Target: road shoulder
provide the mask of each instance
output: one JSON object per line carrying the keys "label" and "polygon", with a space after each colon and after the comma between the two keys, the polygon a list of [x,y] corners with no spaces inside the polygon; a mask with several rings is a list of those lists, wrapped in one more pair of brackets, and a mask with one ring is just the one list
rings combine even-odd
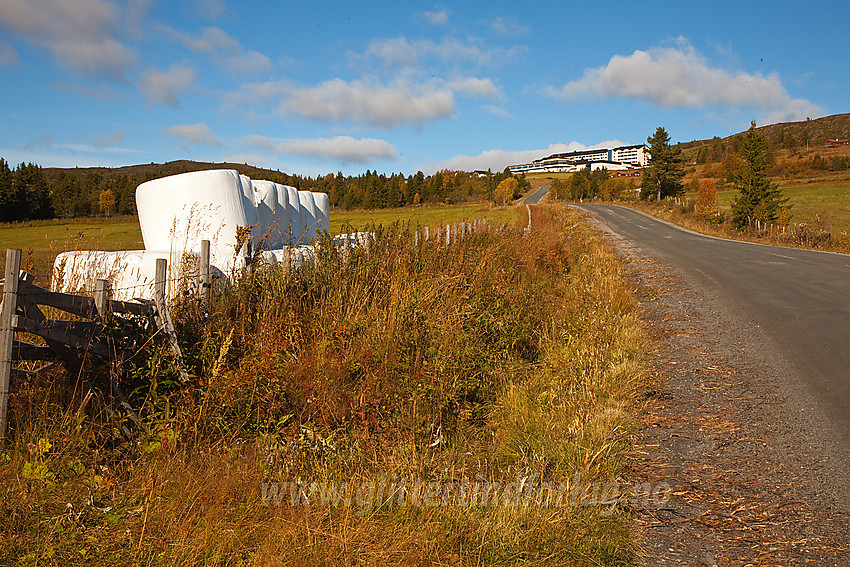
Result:
{"label": "road shoulder", "polygon": [[664,508],[635,509],[636,522],[645,554],[644,565],[847,565],[850,546],[850,519],[830,488],[829,467],[818,455],[820,451],[798,451],[796,430],[806,421],[789,402],[786,388],[776,386],[789,381],[774,379],[783,369],[782,361],[760,329],[745,322],[717,297],[716,291],[686,277],[613,233],[607,232],[611,243],[626,261],[643,307],[644,318],[655,339],[654,368],[658,375],[657,386],[645,394],[641,424],[633,442],[632,472],[635,482],[669,483],[673,496]]}

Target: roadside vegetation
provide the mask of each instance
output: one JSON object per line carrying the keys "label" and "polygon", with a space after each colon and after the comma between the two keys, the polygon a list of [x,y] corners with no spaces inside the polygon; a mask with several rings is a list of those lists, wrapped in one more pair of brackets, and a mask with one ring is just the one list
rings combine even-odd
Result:
{"label": "roadside vegetation", "polygon": [[[639,198],[633,182],[619,191],[611,191],[612,183],[624,183],[624,179],[611,177],[604,171],[549,175],[545,180],[553,187],[549,199],[573,201],[592,199],[626,204],[699,232],[726,238],[763,242],[770,244],[850,253],[850,145],[825,147],[824,142],[850,133],[850,115],[842,115],[801,123],[783,124],[757,128],[753,125],[748,131],[728,138],[669,145],[669,137],[661,127],[647,141],[662,158],[645,169]],[[544,177],[529,177],[531,183],[542,183]],[[590,191],[574,191],[575,186],[589,187]],[[798,145],[802,140],[807,146]]]}
{"label": "roadside vegetation", "polygon": [[[10,407],[11,440],[0,451],[0,565],[407,564],[514,565],[520,563],[626,566],[635,556],[625,464],[632,409],[647,380],[646,339],[638,319],[638,306],[615,256],[571,208],[533,205],[533,231],[524,234],[525,214],[515,227],[495,223],[447,246],[413,238],[411,224],[397,222],[378,226],[369,249],[352,249],[350,256],[323,241],[316,264],[291,275],[273,267],[258,268],[218,295],[208,314],[190,298],[175,306],[172,313],[192,380],[182,384],[166,352],[153,345],[122,367],[93,367],[74,377],[59,369],[13,386]],[[131,441],[117,435],[114,404],[101,386],[108,371],[127,389],[142,424]],[[472,483],[522,497],[475,503],[456,500]],[[542,485],[561,488],[570,498],[549,506],[528,488]],[[424,483],[424,500],[411,501],[416,481]],[[336,503],[327,487],[348,487]]]}
{"label": "roadside vegetation", "polygon": [[[845,159],[850,163],[850,148],[822,148],[805,153],[798,150],[769,152],[767,139],[753,124],[749,131],[738,139],[738,152],[726,157],[722,169],[715,169],[710,161],[694,167],[686,184],[688,191],[660,202],[643,202],[638,205],[653,214],[695,230],[722,237],[755,241],[778,245],[850,253],[850,210],[846,201],[850,190],[850,173],[842,165]],[[838,165],[827,173],[820,152],[831,152],[830,162]],[[722,172],[723,177],[708,177]]]}

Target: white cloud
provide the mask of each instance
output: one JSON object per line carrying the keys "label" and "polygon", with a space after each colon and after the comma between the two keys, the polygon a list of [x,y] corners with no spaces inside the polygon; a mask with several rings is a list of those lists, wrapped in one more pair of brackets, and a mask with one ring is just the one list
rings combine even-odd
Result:
{"label": "white cloud", "polygon": [[258,73],[268,71],[272,69],[272,65],[270,59],[265,55],[255,51],[249,51],[244,53],[225,58],[223,62],[226,67],[232,71],[246,73]]}
{"label": "white cloud", "polygon": [[504,108],[494,105],[486,105],[482,108],[489,113],[499,117],[512,119],[514,116]]}
{"label": "white cloud", "polygon": [[434,25],[446,25],[449,20],[449,13],[445,10],[437,10],[433,11],[428,11],[424,12],[425,19],[429,22]]}
{"label": "white cloud", "polygon": [[123,142],[125,136],[123,130],[117,129],[108,136],[94,136],[92,142],[95,148],[112,148]]}
{"label": "white cloud", "polygon": [[166,134],[171,137],[179,138],[191,143],[202,145],[215,146],[220,146],[221,142],[213,133],[207,125],[203,123],[189,124],[177,125],[167,129]]}
{"label": "white cloud", "polygon": [[371,85],[360,81],[347,82],[337,78],[314,87],[293,88],[281,105],[281,109],[284,114],[332,122],[350,121],[382,128],[390,128],[403,124],[418,128],[424,123],[454,116],[456,111],[452,92],[423,86],[413,86],[403,83],[392,86]]}
{"label": "white cloud", "polygon": [[172,29],[168,30],[175,37],[188,49],[195,52],[207,54],[216,62],[235,72],[252,73],[269,71],[272,67],[270,59],[265,55],[259,52],[246,50],[239,41],[217,27],[208,27],[203,29],[199,36],[194,36]]}
{"label": "white cloud", "polygon": [[619,140],[611,140],[588,146],[575,141],[565,144],[551,144],[545,149],[512,151],[495,149],[482,152],[474,156],[466,155],[459,155],[447,160],[432,165],[422,170],[437,171],[444,169],[466,171],[483,170],[502,171],[508,166],[532,161],[556,153],[577,151],[599,147],[607,147],[623,145]]}
{"label": "white cloud", "polygon": [[396,149],[386,141],[381,139],[363,138],[358,139],[348,136],[339,136],[331,138],[323,138],[277,142],[262,136],[247,136],[243,141],[280,154],[300,156],[323,160],[335,160],[351,163],[369,163],[375,160],[395,160],[398,156]]}
{"label": "white cloud", "polygon": [[414,66],[418,64],[420,50],[415,47],[404,37],[384,39],[372,40],[366,50],[366,55],[377,57],[385,66]]}
{"label": "white cloud", "polygon": [[501,93],[497,86],[489,79],[485,79],[470,77],[469,78],[459,79],[448,83],[449,88],[464,95],[472,97],[485,98],[489,99],[498,97]]}
{"label": "white cloud", "polygon": [[808,118],[816,118],[824,116],[826,111],[821,107],[805,99],[794,99],[788,101],[783,107],[770,113],[759,120],[759,125],[765,125],[783,122],[799,121]]}
{"label": "white cloud", "polygon": [[517,36],[530,34],[531,30],[528,26],[520,23],[514,19],[510,19],[503,17],[498,17],[489,23],[491,27],[497,34],[508,36]]}
{"label": "white cloud", "polygon": [[428,40],[409,41],[404,35],[396,38],[378,39],[372,40],[367,47],[364,55],[376,57],[386,66],[400,66],[413,67],[419,65],[421,58],[432,57],[452,63],[465,61],[485,66],[500,64],[509,59],[513,59],[528,50],[523,46],[514,46],[509,48],[480,46],[472,41],[465,42],[454,38],[445,38],[439,42]]}
{"label": "white cloud", "polygon": [[225,53],[237,53],[242,50],[241,43],[219,28],[215,27],[207,27],[202,30],[200,36],[196,37],[175,30],[173,32],[186,48],[196,52],[206,53],[215,56]]}
{"label": "white cloud", "polygon": [[91,76],[106,75],[123,76],[125,70],[132,64],[133,58],[130,52],[118,38],[121,28],[119,24],[120,10],[116,4],[108,0],[3,0],[0,4],[0,25],[22,36],[28,41],[48,49],[58,61]]}
{"label": "white cloud", "polygon": [[12,66],[19,63],[19,56],[12,44],[5,40],[0,39],[0,65],[7,66]]}
{"label": "white cloud", "polygon": [[509,48],[481,46],[470,42],[464,42],[454,38],[448,38],[438,43],[427,41],[421,42],[423,51],[438,57],[446,61],[453,62],[459,60],[467,60],[482,66],[501,65],[507,60],[513,59],[527,51],[525,46],[517,45]]}
{"label": "white cloud", "polygon": [[241,105],[258,104],[267,103],[293,90],[293,86],[289,83],[284,81],[267,81],[256,83],[245,83],[240,86],[238,90],[228,93],[223,97],[224,107],[227,108]]}
{"label": "white cloud", "polygon": [[704,57],[681,37],[676,47],[656,47],[646,51],[637,50],[631,55],[614,55],[605,66],[587,69],[581,79],[570,82],[559,88],[548,88],[547,95],[566,102],[589,98],[605,98],[614,97],[644,100],[663,108],[699,107],[714,106],[753,107],[779,115],[800,118],[799,112],[807,107],[817,115],[824,111],[809,101],[792,100],[777,74],[748,73],[740,70],[732,72],[711,66]]}
{"label": "white cloud", "polygon": [[180,107],[178,93],[187,89],[194,84],[196,77],[196,72],[190,68],[173,65],[166,71],[155,69],[150,69],[141,76],[138,85],[144,95],[148,105],[161,104],[174,107]]}

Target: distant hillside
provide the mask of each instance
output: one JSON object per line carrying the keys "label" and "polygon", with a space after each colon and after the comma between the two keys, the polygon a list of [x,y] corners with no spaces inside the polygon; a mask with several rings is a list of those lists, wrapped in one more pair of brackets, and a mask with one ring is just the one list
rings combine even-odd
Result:
{"label": "distant hillside", "polygon": [[[0,217],[4,221],[25,220],[35,218],[92,216],[103,213],[124,215],[135,214],[135,188],[143,182],[177,174],[210,169],[234,169],[254,179],[264,179],[300,188],[316,184],[311,179],[243,164],[225,163],[209,163],[180,160],[158,164],[154,163],[112,168],[101,167],[79,168],[38,168],[28,177],[28,185],[32,186],[16,199],[11,196],[2,200],[4,191],[0,190],[0,202],[8,201],[20,204],[5,208],[19,215],[8,218]],[[51,210],[36,216],[26,216],[32,207],[27,202],[32,199],[25,196],[36,191],[40,194],[47,192]]]}
{"label": "distant hillside", "polygon": [[[757,126],[757,130],[765,136],[771,150],[804,146],[814,147],[821,146],[829,139],[850,139],[850,113],[844,113],[811,120],[773,124],[765,126]],[[740,132],[724,138],[716,137],[710,139],[685,142],[679,144],[687,156],[696,156],[697,152],[705,148],[722,149],[721,154],[725,154],[729,150],[735,150],[746,132]],[[715,155],[715,162],[719,156]]]}
{"label": "distant hillside", "polygon": [[828,139],[850,139],[850,113],[846,114],[840,114],[812,120],[774,124],[757,128],[766,138],[771,146],[788,147],[795,145],[805,145],[808,140],[809,146],[822,146]]}
{"label": "distant hillside", "polygon": [[75,177],[83,177],[89,174],[117,176],[121,175],[137,179],[151,180],[181,173],[213,169],[234,169],[245,175],[254,178],[272,179],[285,175],[280,172],[256,167],[245,164],[227,163],[209,163],[184,160],[178,160],[161,164],[155,163],[126,166],[114,168],[100,167],[78,168],[43,168],[44,173],[50,177],[56,177],[61,173]]}

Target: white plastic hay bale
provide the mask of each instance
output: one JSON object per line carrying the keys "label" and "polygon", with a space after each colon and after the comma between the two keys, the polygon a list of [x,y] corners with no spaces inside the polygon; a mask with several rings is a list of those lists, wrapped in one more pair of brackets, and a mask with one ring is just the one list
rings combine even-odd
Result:
{"label": "white plastic hay bale", "polygon": [[[201,240],[210,240],[210,267],[219,282],[246,267],[248,248],[245,244],[237,251],[237,228],[253,226],[251,241],[255,247],[267,233],[260,256],[273,265],[287,260],[293,269],[315,260],[316,255],[312,245],[319,231],[329,230],[329,200],[326,194],[309,192],[263,180],[254,181],[234,170],[209,170],[176,175],[143,183],[136,189],[136,202],[145,250],[112,252],[96,251],[63,252],[55,259],[53,287],[57,291],[69,292],[92,291],[97,279],[108,279],[113,290],[113,299],[153,298],[156,259],[164,258],[168,261],[168,293],[171,298],[196,289]],[[355,235],[354,242],[360,244],[360,238]]]}
{"label": "white plastic hay bale", "polygon": [[292,267],[297,269],[306,264],[314,264],[316,259],[315,247],[308,245],[306,246],[300,246],[292,249]]}
{"label": "white plastic hay bale", "polygon": [[277,211],[278,204],[277,185],[271,181],[261,180],[252,180],[252,186],[254,194],[254,200],[258,216],[259,226],[252,231],[256,244],[262,243],[262,248],[276,248],[280,246],[281,234],[279,226]]}
{"label": "white plastic hay bale", "polygon": [[316,258],[315,248],[312,246],[299,246],[292,248],[288,247],[270,250],[264,250],[258,254],[264,263],[271,265],[288,265],[292,269],[296,269],[307,263],[314,263]]}
{"label": "white plastic hay bale", "polygon": [[[51,287],[54,291],[77,294],[89,294],[93,292],[96,280],[103,279],[109,281],[112,299],[124,301],[135,299],[153,299],[155,286],[156,260],[163,258],[168,262],[166,293],[169,298],[174,298],[185,293],[193,293],[198,291],[200,257],[193,253],[175,254],[170,251],[135,251],[80,251],[66,252],[59,254],[54,262]],[[224,281],[224,274],[219,270],[211,267],[215,281]]]}
{"label": "white plastic hay bale", "polygon": [[243,205],[247,219],[247,225],[251,230],[251,240],[245,243],[246,249],[240,252],[248,256],[250,256],[259,243],[261,235],[259,232],[261,229],[257,202],[255,193],[253,189],[253,182],[247,175],[239,174],[240,187],[243,197]]}
{"label": "white plastic hay bale", "polygon": [[275,227],[274,232],[275,239],[269,239],[267,249],[274,249],[281,248],[287,245],[287,241],[290,236],[291,230],[289,216],[289,195],[287,187],[276,183],[275,190],[277,201],[274,218]]}
{"label": "white plastic hay bale", "polygon": [[346,241],[349,246],[353,248],[365,248],[375,240],[375,232],[358,232],[353,233],[341,234],[334,237],[334,242],[337,246],[342,247],[346,246]]}
{"label": "white plastic hay bale", "polygon": [[147,250],[185,251],[195,253],[200,252],[200,242],[205,239],[210,241],[211,264],[227,272],[232,265],[241,263],[236,259],[236,227],[246,227],[258,222],[249,179],[247,186],[236,170],[211,170],[180,174],[143,183],[136,189],[136,200],[143,240]]}
{"label": "white plastic hay bale", "polygon": [[316,192],[312,192],[314,200],[315,209],[317,224],[316,226],[317,232],[330,231],[330,207],[329,198],[326,193]]}
{"label": "white plastic hay bale", "polygon": [[298,191],[299,200],[301,209],[301,235],[300,244],[309,244],[315,241],[317,233],[317,218],[315,208],[315,203],[312,192],[307,191]]}
{"label": "white plastic hay bale", "polygon": [[239,177],[240,188],[242,192],[244,206],[248,220],[250,226],[259,223],[258,216],[254,216],[256,212],[256,203],[254,191],[252,186],[253,182],[247,175],[240,174]]}
{"label": "white plastic hay bale", "polygon": [[301,209],[299,194],[298,190],[294,187],[288,186],[284,186],[287,193],[287,201],[288,205],[287,212],[287,222],[291,230],[291,235],[287,235],[291,240],[291,245],[297,245],[301,239],[303,233],[303,229]]}

